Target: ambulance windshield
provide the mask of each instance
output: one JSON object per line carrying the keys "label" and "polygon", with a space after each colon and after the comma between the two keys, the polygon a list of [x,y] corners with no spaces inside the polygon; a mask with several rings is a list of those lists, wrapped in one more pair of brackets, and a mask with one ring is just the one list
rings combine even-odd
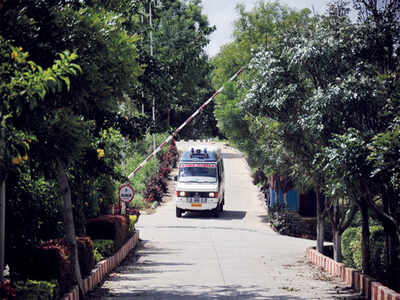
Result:
{"label": "ambulance windshield", "polygon": [[182,163],[179,167],[179,182],[187,182],[208,183],[213,183],[217,182],[217,171],[216,164],[204,163]]}

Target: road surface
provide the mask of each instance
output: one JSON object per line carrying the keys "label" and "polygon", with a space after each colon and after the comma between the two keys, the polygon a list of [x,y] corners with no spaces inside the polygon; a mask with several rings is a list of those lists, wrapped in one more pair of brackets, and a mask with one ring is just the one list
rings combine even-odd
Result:
{"label": "road surface", "polygon": [[269,299],[334,299],[339,295],[346,295],[348,291],[338,282],[330,279],[317,269],[305,262],[305,248],[315,245],[314,241],[278,235],[270,227],[266,221],[266,211],[258,196],[258,189],[251,183],[250,171],[241,153],[229,147],[223,147],[224,164],[226,176],[226,203],[224,212],[217,219],[208,214],[188,213],[181,218],[176,218],[173,197],[175,190],[173,181],[170,185],[170,190],[163,203],[154,214],[141,216],[137,225],[142,240],[136,251],[129,256],[120,267],[107,277],[103,285],[90,294],[90,299],[147,299]]}

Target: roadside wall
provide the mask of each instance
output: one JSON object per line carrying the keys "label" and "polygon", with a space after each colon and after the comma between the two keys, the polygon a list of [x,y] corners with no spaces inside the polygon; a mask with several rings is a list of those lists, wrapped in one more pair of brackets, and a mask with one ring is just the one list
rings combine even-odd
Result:
{"label": "roadside wall", "polygon": [[344,263],[339,263],[328,257],[323,255],[313,248],[307,248],[306,255],[308,261],[320,267],[332,276],[338,277],[350,287],[359,292],[364,296],[364,299],[373,300],[400,300],[400,294],[384,286],[371,277],[363,274],[359,271],[351,268],[345,267]]}
{"label": "roadside wall", "polygon": [[[139,239],[139,231],[136,231],[133,237],[132,237],[112,256],[104,260],[100,261],[92,271],[90,275],[83,280],[83,292],[85,295],[89,292],[95,289],[98,284],[103,280],[105,276],[109,273],[121,263],[132,249],[136,247]],[[79,291],[79,287],[75,286],[70,292],[62,296],[60,300],[80,300]]]}

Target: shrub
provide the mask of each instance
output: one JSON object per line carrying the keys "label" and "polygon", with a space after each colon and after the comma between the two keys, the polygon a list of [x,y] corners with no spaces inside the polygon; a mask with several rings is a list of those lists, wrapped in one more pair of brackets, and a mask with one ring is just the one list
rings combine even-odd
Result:
{"label": "shrub", "polygon": [[104,256],[97,250],[99,249],[94,248],[93,252],[95,263],[96,264],[104,259]]}
{"label": "shrub", "polygon": [[353,250],[351,245],[352,241],[355,241],[358,237],[358,235],[361,236],[359,232],[360,228],[350,227],[343,232],[342,237],[342,249],[343,261],[345,265],[351,267],[355,268],[356,266],[353,256]]}
{"label": "shrub", "polygon": [[264,183],[267,178],[265,175],[265,174],[261,168],[258,168],[256,172],[254,173],[252,177],[253,177],[253,184],[255,185],[260,184],[258,183],[264,184]]}
{"label": "shrub", "polygon": [[88,277],[86,276],[90,275],[91,271],[94,267],[95,263],[94,253],[94,248],[92,240],[88,237],[77,237],[78,254],[81,273],[83,277]]}
{"label": "shrub", "polygon": [[38,300],[36,299],[45,300],[55,300],[59,299],[59,286],[56,280],[48,281],[42,281],[29,280],[25,281],[17,281],[15,284],[15,288],[17,296],[17,299],[26,300]]}
{"label": "shrub", "polygon": [[161,185],[160,186],[161,181],[156,177],[152,177],[154,178],[146,185],[146,189],[144,193],[144,197],[147,199],[151,199],[151,201],[161,201],[162,199],[163,193],[163,189]]}
{"label": "shrub", "polygon": [[125,243],[128,238],[129,222],[128,216],[118,215],[105,215],[93,219],[89,219],[87,223],[87,233],[93,240],[98,239],[109,239],[114,240],[116,249],[118,249]]}
{"label": "shrub", "polygon": [[25,257],[21,257],[21,262],[19,272],[20,278],[29,279],[50,281],[56,279],[60,285],[60,292],[63,293],[67,292],[73,285],[73,268],[71,255],[71,251],[66,242],[61,239],[57,239],[44,242],[37,246],[33,247],[29,250],[29,255],[25,255]]}
{"label": "shrub", "polygon": [[174,168],[176,167],[179,158],[179,154],[174,139],[171,140],[173,141],[171,141],[168,153],[168,159],[170,163],[170,166]]}
{"label": "shrub", "polygon": [[131,236],[134,234],[135,230],[135,225],[138,219],[138,215],[134,214],[135,215],[129,215],[129,232]]}
{"label": "shrub", "polygon": [[94,248],[103,258],[112,256],[116,251],[117,250],[115,246],[115,244],[113,240],[109,240],[105,239],[106,240],[94,240]]}
{"label": "shrub", "polygon": [[[382,279],[386,271],[385,266],[385,255],[384,251],[385,247],[385,237],[384,230],[382,226],[374,225],[376,226],[370,226],[370,245],[371,269],[370,267],[372,273],[367,275],[373,276],[379,280]],[[361,227],[353,228],[355,227],[351,227],[346,229],[342,237],[342,250],[345,264],[354,268],[361,269],[362,265],[361,238]]]}
{"label": "shrub", "polygon": [[15,299],[16,295],[16,291],[15,290],[11,285],[10,281],[8,280],[4,280],[6,281],[0,282],[0,299]]}

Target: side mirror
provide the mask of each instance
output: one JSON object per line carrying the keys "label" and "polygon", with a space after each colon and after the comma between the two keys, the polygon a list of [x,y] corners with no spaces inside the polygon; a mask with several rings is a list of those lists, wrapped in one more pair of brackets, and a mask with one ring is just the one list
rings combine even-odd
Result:
{"label": "side mirror", "polygon": [[178,180],[178,176],[176,174],[174,177],[174,181],[177,181]]}

